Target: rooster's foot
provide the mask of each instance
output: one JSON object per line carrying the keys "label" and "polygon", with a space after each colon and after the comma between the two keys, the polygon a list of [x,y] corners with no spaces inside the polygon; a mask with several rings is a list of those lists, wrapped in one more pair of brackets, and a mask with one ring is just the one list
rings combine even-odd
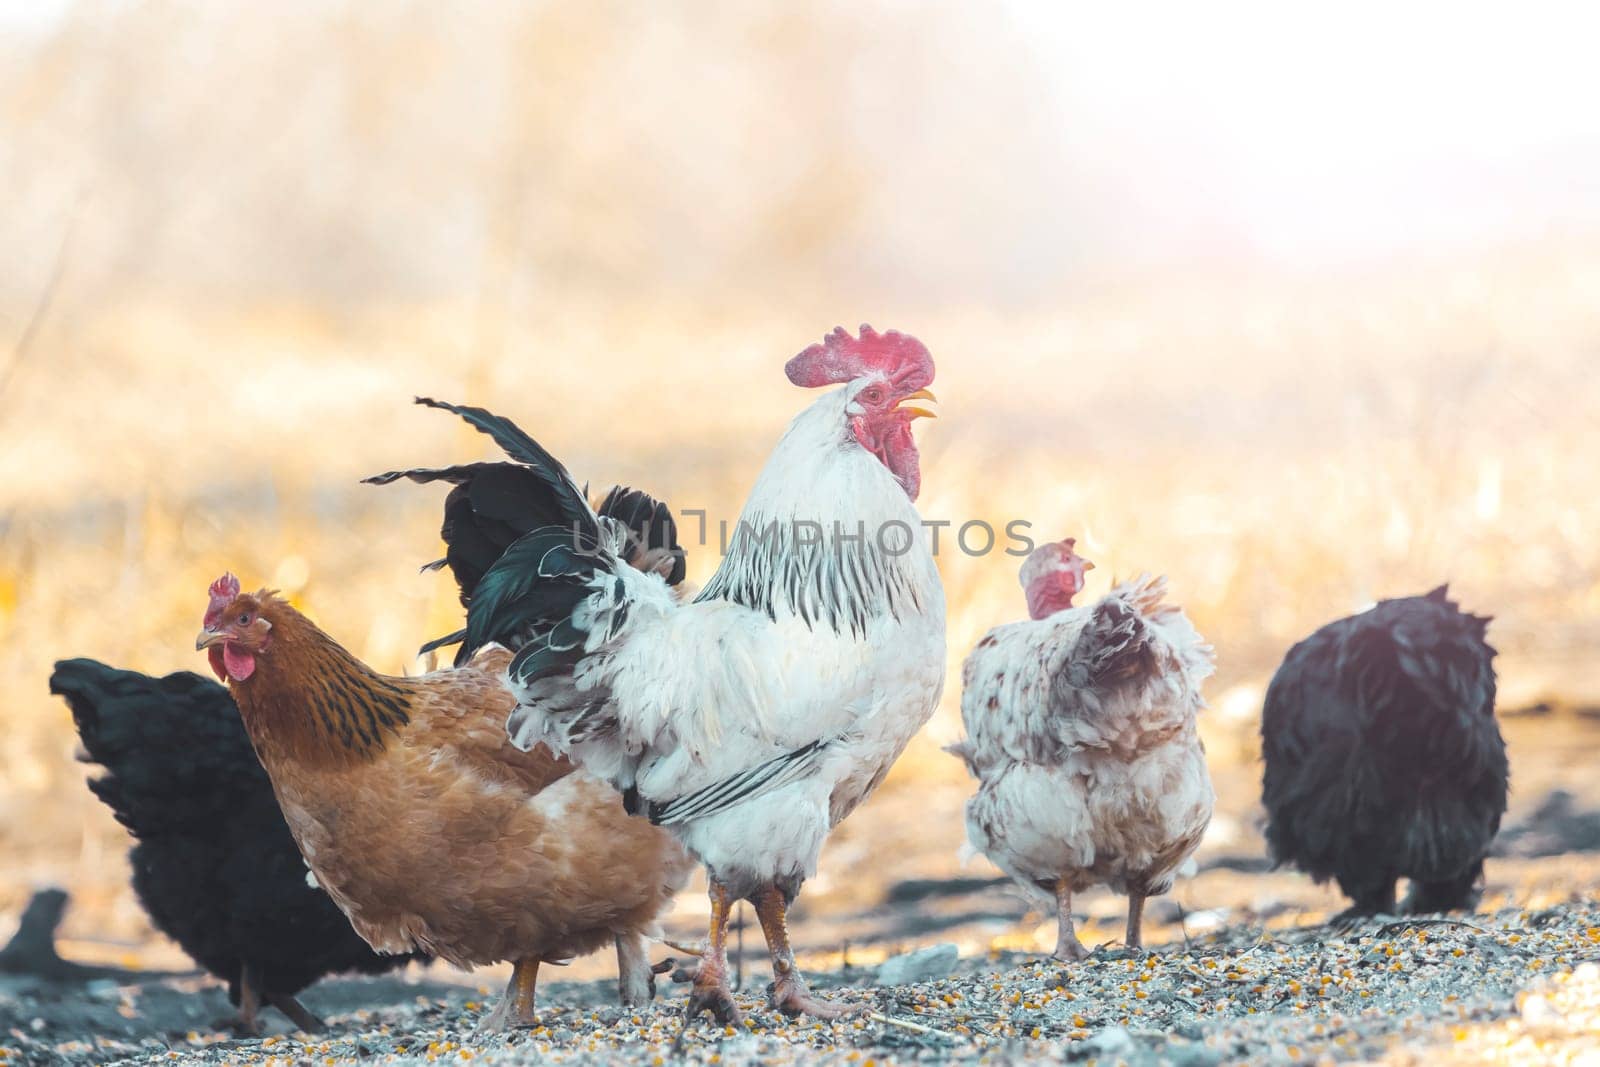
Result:
{"label": "rooster's foot", "polygon": [[796,979],[778,981],[769,985],[768,991],[769,1001],[772,1007],[790,1017],[804,1015],[823,1020],[833,1020],[864,1013],[870,1010],[865,1004],[837,1003],[820,1000],[813,996],[803,981]]}
{"label": "rooster's foot", "polygon": [[742,1027],[743,1017],[726,985],[720,982],[704,982],[697,979],[689,995],[685,1010],[685,1018],[692,1021],[703,1012],[710,1014],[717,1024],[724,1026]]}

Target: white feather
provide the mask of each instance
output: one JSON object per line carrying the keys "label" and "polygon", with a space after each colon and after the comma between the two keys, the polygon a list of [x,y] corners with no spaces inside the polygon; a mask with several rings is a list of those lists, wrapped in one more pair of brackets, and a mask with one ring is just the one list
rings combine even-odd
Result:
{"label": "white feather", "polygon": [[[616,732],[568,745],[554,717],[539,706],[563,698],[542,682],[518,694],[531,713],[512,715],[513,738],[525,746],[539,739],[570,753],[593,772],[620,783],[630,779],[650,802],[665,803],[712,787],[774,758],[819,741],[833,742],[809,774],[743,800],[731,809],[674,827],[691,850],[734,890],[812,873],[828,828],[860,802],[935,708],[942,689],[945,651],[943,589],[914,507],[890,472],[850,436],[845,419],[848,387],[826,394],[797,417],[772,454],[745,506],[740,522],[751,531],[776,530],[773,550],[732,551],[706,590],[714,598],[682,603],[657,575],[622,569],[626,620],[613,639],[589,650],[570,683],[577,693],[602,695]],[[871,538],[888,524],[901,524],[919,536],[903,555],[872,554]],[[715,597],[717,589],[756,589],[764,602],[760,608]],[[794,542],[797,522],[822,531],[822,552]],[[614,578],[597,579],[595,614],[610,610]],[[853,539],[864,528],[869,542]]]}
{"label": "white feather", "polygon": [[1098,604],[1072,608],[1049,617],[996,627],[982,639],[964,664],[963,721],[969,739],[957,748],[979,780],[979,791],[966,805],[969,841],[1021,884],[1036,892],[1064,878],[1077,890],[1095,884],[1162,892],[1198,843],[1213,810],[1214,795],[1195,721],[1204,704],[1199,686],[1213,671],[1212,652],[1179,609],[1162,604],[1166,581],[1143,577],[1116,587],[1100,604],[1117,599],[1144,629],[1150,655],[1137,672],[1102,685],[1074,682],[1076,668],[1100,651],[1083,643],[1105,638],[1092,625]]}

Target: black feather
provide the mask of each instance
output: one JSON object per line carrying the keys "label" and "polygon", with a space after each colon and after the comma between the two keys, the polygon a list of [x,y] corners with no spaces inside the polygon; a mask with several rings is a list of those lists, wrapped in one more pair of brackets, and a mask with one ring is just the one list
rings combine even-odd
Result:
{"label": "black feather", "polygon": [[66,698],[88,757],[106,770],[88,785],[137,840],[130,854],[135,893],[154,924],[206,970],[229,984],[229,997],[238,1005],[242,966],[256,967],[265,992],[290,996],[326,975],[345,972],[381,973],[427,957],[377,955],[356,933],[326,893],[307,884],[307,870],[226,688],[197,675],[179,672],[159,679],[80,658],[58,662],[50,681],[51,692]]}
{"label": "black feather", "polygon": [[747,770],[666,802],[647,802],[647,815],[654,825],[669,825],[707,817],[724,811],[752,797],[761,795],[804,774],[816,765],[822,753],[838,739],[824,738],[776,756]]}
{"label": "black feather", "polygon": [[665,578],[668,584],[675,586],[682,582],[686,573],[686,556],[677,539],[676,525],[667,506],[641,491],[617,485],[611,489],[598,509],[598,513],[618,520],[629,530],[632,547],[644,550],[665,550],[672,554],[675,563]]}
{"label": "black feather", "polygon": [[468,612],[467,633],[462,648],[465,655],[491,641],[519,649],[530,632],[545,632],[568,621],[573,611],[590,592],[587,582],[602,562],[589,545],[573,545],[573,531],[551,527],[529,533],[513,543],[488,571],[473,592]]}
{"label": "black feather", "polygon": [[[533,636],[561,624],[588,592],[586,582],[606,566],[595,550],[601,535],[593,513],[564,465],[511,421],[480,409],[419,397],[417,403],[455,413],[495,440],[515,462],[490,462],[386,472],[364,480],[371,484],[389,484],[403,478],[419,483],[448,482],[453,486],[445,501],[441,537],[447,545],[445,557],[428,567],[448,566],[458,585],[461,603],[468,613],[468,627],[423,645],[422,653],[460,642],[456,663],[461,664],[486,642],[496,641],[518,651]],[[642,492],[618,486],[608,494],[597,513],[621,522],[629,531],[630,549],[661,549],[673,554],[668,584],[678,584],[685,576],[685,563],[669,508]],[[550,661],[540,660],[536,672],[542,673]]]}
{"label": "black feather", "polygon": [[1485,858],[1506,808],[1509,768],[1495,714],[1494,650],[1483,641],[1488,619],[1462,613],[1441,587],[1426,596],[1384,601],[1369,611],[1331,623],[1290,650],[1268,689],[1262,723],[1267,838],[1276,861],[1300,867],[1319,881],[1334,879],[1354,901],[1353,912],[1393,911],[1396,878],[1411,878],[1410,911],[1433,911],[1472,905]]}

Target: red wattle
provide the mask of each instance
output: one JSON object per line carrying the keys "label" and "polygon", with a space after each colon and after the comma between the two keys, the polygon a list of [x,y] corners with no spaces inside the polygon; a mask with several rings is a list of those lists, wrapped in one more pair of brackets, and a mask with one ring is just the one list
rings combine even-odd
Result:
{"label": "red wattle", "polygon": [[920,491],[920,471],[919,452],[913,436],[909,420],[904,420],[889,429],[885,436],[881,458],[900,483],[911,501],[916,501]]}
{"label": "red wattle", "polygon": [[239,648],[229,641],[223,645],[223,659],[228,676],[235,681],[243,681],[249,678],[255,669],[255,662],[252,654]]}

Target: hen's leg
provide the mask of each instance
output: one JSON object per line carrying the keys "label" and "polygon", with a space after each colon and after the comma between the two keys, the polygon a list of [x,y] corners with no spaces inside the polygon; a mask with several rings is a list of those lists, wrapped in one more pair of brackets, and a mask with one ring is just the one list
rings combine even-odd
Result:
{"label": "hen's leg", "polygon": [[1471,911],[1476,907],[1480,894],[1478,884],[1482,871],[1481,862],[1460,878],[1430,882],[1413,879],[1407,896],[1399,908],[1403,914],[1417,914],[1458,910]]}
{"label": "hen's leg", "polygon": [[299,1030],[309,1034],[322,1033],[326,1028],[326,1023],[299,1003],[295,997],[289,995],[267,992],[262,995],[267,1003],[275,1007],[291,1020]]}
{"label": "hen's leg", "polygon": [[702,1012],[709,1012],[718,1023],[728,1027],[742,1024],[742,1016],[732,997],[727,984],[726,943],[727,924],[732,903],[727,888],[712,878],[709,892],[711,908],[708,945],[696,971],[686,1009],[687,1018],[692,1019]]}
{"label": "hen's leg", "polygon": [[636,931],[617,935],[615,939],[618,967],[618,978],[620,1001],[623,1006],[634,1007],[648,1004],[654,997],[654,972],[650,963],[644,937]]}
{"label": "hen's leg", "polygon": [[775,886],[769,886],[761,891],[755,903],[758,917],[768,944],[775,979],[769,995],[772,1006],[785,1014],[793,1016],[804,1014],[823,1019],[834,1019],[867,1010],[865,1006],[828,1004],[813,997],[798,970],[790,947],[786,925],[786,902],[783,892]]}
{"label": "hen's leg", "polygon": [[1142,917],[1146,896],[1143,891],[1131,891],[1129,895],[1127,925],[1124,943],[1126,948],[1136,950],[1142,948]]}
{"label": "hen's leg", "polygon": [[1366,871],[1336,878],[1342,891],[1352,899],[1352,906],[1330,919],[1330,923],[1348,924],[1362,917],[1395,913],[1395,876],[1384,871],[1369,875]]}
{"label": "hen's leg", "polygon": [[505,992],[494,1010],[480,1021],[476,1029],[480,1033],[484,1033],[537,1025],[538,1020],[534,1013],[536,985],[540,959],[533,958],[516,961],[513,973]]}
{"label": "hen's leg", "polygon": [[1055,893],[1058,911],[1058,940],[1053,956],[1064,961],[1078,961],[1088,957],[1088,951],[1077,937],[1071,907],[1071,889],[1067,879],[1063,878],[1057,882]]}
{"label": "hen's leg", "polygon": [[219,1021],[213,1025],[218,1029],[228,1029],[240,1036],[259,1036],[261,1032],[259,1017],[260,1004],[259,981],[252,964],[242,963],[239,980],[239,1011],[234,1017]]}

